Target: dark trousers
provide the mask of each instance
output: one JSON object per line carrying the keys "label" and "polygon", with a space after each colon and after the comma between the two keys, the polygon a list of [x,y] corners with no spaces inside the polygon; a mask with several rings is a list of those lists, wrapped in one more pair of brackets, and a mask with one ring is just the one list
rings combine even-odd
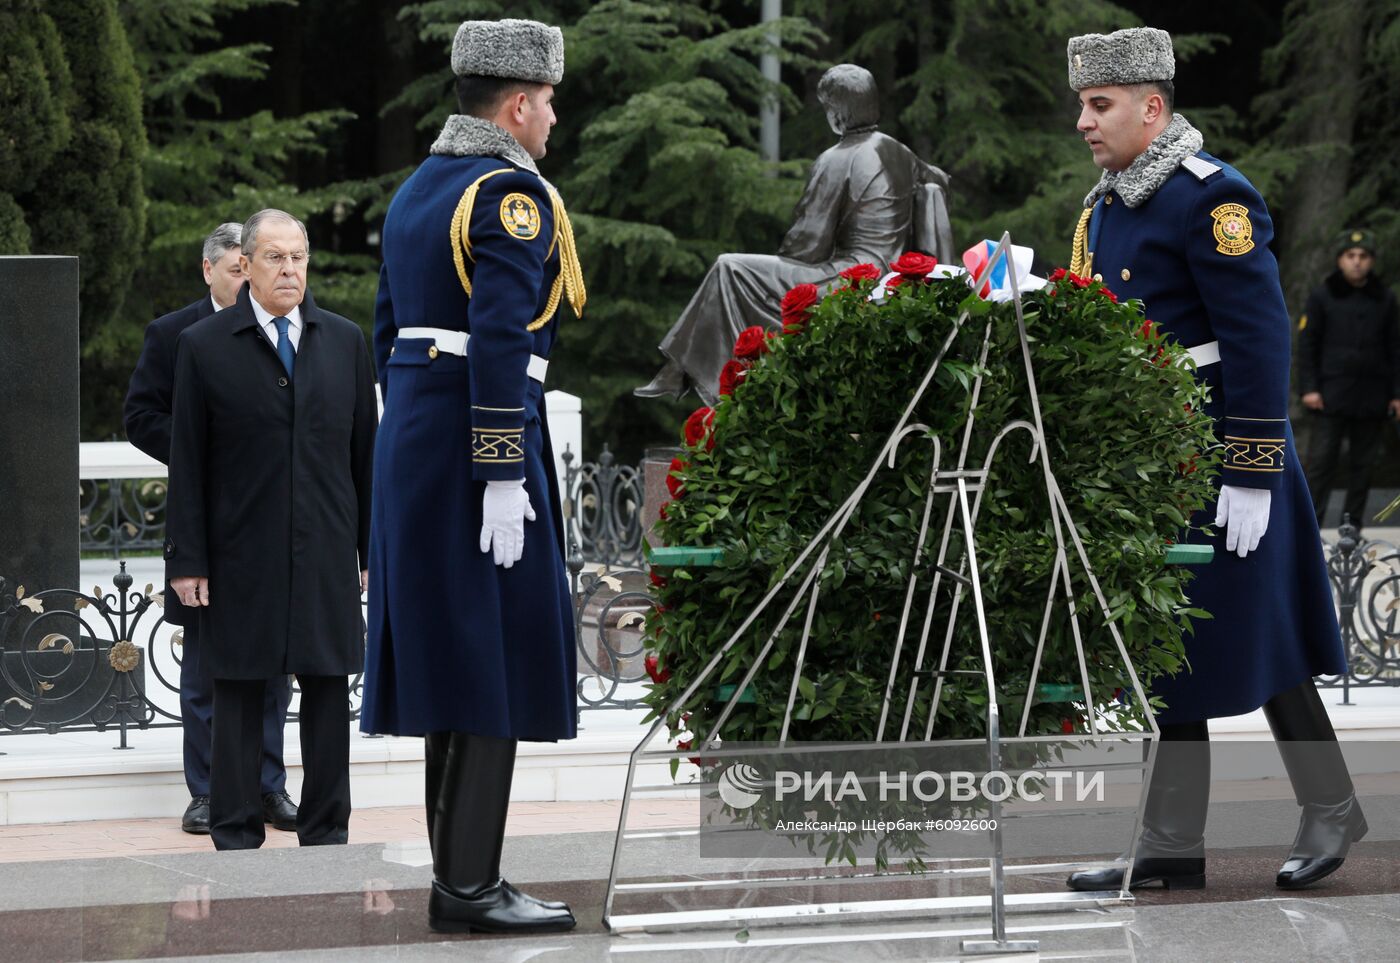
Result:
{"label": "dark trousers", "polygon": [[[192,616],[192,624],[184,628],[180,676],[180,695],[185,779],[191,796],[206,796],[210,794],[210,769],[213,702],[213,682],[201,670],[197,620]],[[291,693],[290,678],[280,677],[268,681],[264,700],[261,773],[261,792],[267,793],[284,791],[287,782],[283,757],[284,729]]]}
{"label": "dark trousers", "polygon": [[[260,848],[265,838],[259,778],[259,763],[262,752],[262,720],[267,681],[214,679],[211,788],[211,834],[217,850]],[[304,778],[297,819],[297,835],[302,846],[346,844],[351,805],[349,773],[349,682],[346,676],[297,676],[302,693],[299,714]]]}
{"label": "dark trousers", "polygon": [[1384,418],[1355,418],[1321,412],[1311,419],[1312,436],[1309,447],[1306,475],[1319,526],[1323,521],[1329,495],[1341,463],[1341,449],[1345,440],[1348,450],[1346,465],[1347,492],[1343,510],[1359,529],[1366,523],[1365,506],[1378,444],[1386,422]]}

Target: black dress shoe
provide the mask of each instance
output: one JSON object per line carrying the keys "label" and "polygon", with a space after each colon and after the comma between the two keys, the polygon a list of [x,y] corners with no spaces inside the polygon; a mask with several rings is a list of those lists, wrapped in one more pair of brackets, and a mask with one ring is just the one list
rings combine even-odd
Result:
{"label": "black dress shoe", "polygon": [[556,900],[543,900],[519,890],[503,878],[499,881],[514,897],[532,902],[549,909],[556,910],[570,910],[567,902]]}
{"label": "black dress shoe", "polygon": [[1364,838],[1369,828],[1354,793],[1341,803],[1330,805],[1311,803],[1304,805],[1299,829],[1289,856],[1277,874],[1276,885],[1284,889],[1300,889],[1316,883],[1341,867],[1351,844]]}
{"label": "black dress shoe", "polygon": [[184,832],[199,835],[206,835],[210,833],[210,797],[206,795],[197,795],[192,798],[182,817],[181,827]]}
{"label": "black dress shoe", "polygon": [[[1136,860],[1129,889],[1136,890],[1149,884],[1158,883],[1165,889],[1203,889],[1205,885],[1205,857],[1141,857]],[[1066,881],[1071,889],[1082,891],[1121,890],[1124,873],[1122,868],[1104,868],[1073,873]]]}
{"label": "black dress shoe", "polygon": [[527,897],[501,879],[490,885],[469,893],[464,893],[435,879],[432,885],[429,904],[429,925],[433,931],[441,933],[533,933],[564,931],[575,928],[576,920],[567,906],[556,908]]}
{"label": "black dress shoe", "polygon": [[287,831],[295,831],[297,827],[298,808],[292,801],[288,793],[284,791],[265,793],[262,798],[263,815],[264,823],[270,823],[276,830]]}

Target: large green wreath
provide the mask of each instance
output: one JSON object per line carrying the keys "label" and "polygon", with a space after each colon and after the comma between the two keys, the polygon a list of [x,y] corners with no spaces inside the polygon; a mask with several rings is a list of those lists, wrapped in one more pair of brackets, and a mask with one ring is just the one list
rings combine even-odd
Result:
{"label": "large green wreath", "polygon": [[[687,422],[685,456],[673,463],[659,533],[667,544],[723,548],[719,566],[654,570],[658,612],[648,621],[651,719],[662,712],[680,750],[703,741],[786,607],[781,595],[733,648],[716,674],[682,706],[671,705],[865,476],[960,315],[968,317],[912,419],[942,440],[944,469],[955,461],[976,377],[983,375],[968,466],[979,468],[993,436],[1008,420],[1032,418],[1013,304],[982,300],[958,277],[927,281],[922,266],[880,300],[869,297],[879,271],[867,264],[848,272],[846,285],[821,299],[809,284],[784,298],[784,334],[744,331],[722,379],[723,396],[715,408],[698,410]],[[1051,464],[1142,684],[1184,668],[1182,636],[1195,616],[1184,594],[1190,571],[1163,565],[1165,548],[1214,497],[1211,480],[1218,462],[1205,388],[1196,383],[1182,349],[1142,317],[1139,303],[1119,304],[1104,285],[1058,271],[1044,290],[1022,297]],[[880,471],[828,560],[789,737],[799,741],[860,741],[874,739],[924,506],[933,446],[904,443],[894,469]],[[998,448],[977,526],[977,548],[1001,704],[1017,724],[1028,683],[1056,546],[1040,463],[1031,463],[1029,434],[1013,431]],[[780,734],[803,619],[792,619],[719,736],[725,740],[776,742]],[[1144,724],[1144,707],[1124,695],[1129,683],[1085,579],[1074,582],[1095,703],[1120,699],[1119,718],[1130,727]],[[934,738],[981,738],[985,733],[986,689],[979,674],[949,677],[932,731]],[[1081,683],[1066,607],[1059,605],[1050,627],[1037,688]],[[1026,735],[1084,731],[1083,700],[1051,701],[1034,705]],[[950,669],[981,670],[980,646],[966,608],[951,649]],[[916,603],[894,691],[907,693],[923,606]],[[947,500],[938,497],[920,582],[927,586]],[[909,738],[923,738],[932,690],[922,685]],[[944,592],[934,622],[938,647],[950,604]],[[993,334],[986,365],[976,367],[988,323]],[[902,719],[902,696],[890,710]]]}

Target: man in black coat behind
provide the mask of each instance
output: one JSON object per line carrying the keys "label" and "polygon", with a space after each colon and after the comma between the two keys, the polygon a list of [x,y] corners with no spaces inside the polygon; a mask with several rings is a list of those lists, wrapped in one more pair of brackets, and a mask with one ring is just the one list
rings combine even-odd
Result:
{"label": "man in black coat behind", "polygon": [[1359,528],[1365,524],[1365,505],[1376,454],[1386,417],[1400,418],[1400,322],[1395,294],[1373,274],[1374,242],[1368,231],[1344,231],[1337,244],[1337,267],[1309,297],[1299,328],[1300,394],[1304,405],[1314,414],[1306,474],[1319,525],[1323,522],[1330,490],[1336,477],[1343,440],[1348,444],[1347,493],[1343,510]]}
{"label": "man in black coat behind", "polygon": [[348,677],[363,667],[363,626],[359,598],[367,582],[372,457],[377,418],[372,366],[363,334],[353,322],[317,308],[306,286],[309,246],[304,225],[286,212],[267,210],[255,214],[243,227],[241,261],[248,280],[235,305],[198,322],[181,334],[177,352],[166,561],[173,590],[185,605],[198,606],[203,661],[214,685],[210,831],[218,850],[256,848],[265,840],[258,781],[263,699],[268,680],[295,673],[301,688],[300,725],[304,778],[296,829],[302,845],[345,844],[350,813]]}
{"label": "man in black coat behind", "polygon": [[[124,407],[124,419],[128,440],[141,451],[164,464],[170,464],[171,404],[175,372],[175,346],[180,333],[197,321],[233,304],[244,281],[240,257],[241,223],[231,222],[219,225],[204,242],[202,269],[208,293],[193,303],[156,319],[147,327],[143,349],[132,376]],[[183,628],[180,675],[180,692],[184,774],[191,799],[182,818],[182,830],[192,834],[209,833],[209,784],[213,695],[211,680],[200,671],[198,621],[167,586],[164,595],[165,621]],[[263,750],[261,774],[264,819],[280,830],[295,830],[296,809],[285,789],[286,775],[283,759],[283,733],[291,691],[285,677],[268,685],[263,717]]]}

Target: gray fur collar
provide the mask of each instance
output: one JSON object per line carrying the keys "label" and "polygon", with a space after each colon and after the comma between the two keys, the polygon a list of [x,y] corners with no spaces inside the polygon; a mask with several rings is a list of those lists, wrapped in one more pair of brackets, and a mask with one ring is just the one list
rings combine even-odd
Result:
{"label": "gray fur collar", "polygon": [[490,121],[469,115],[454,114],[449,116],[442,131],[430,149],[430,153],[436,155],[467,156],[496,156],[532,173],[540,174],[534,161],[516,139],[508,132]]}
{"label": "gray fur collar", "polygon": [[1183,159],[1193,155],[1203,148],[1203,136],[1180,114],[1175,114],[1167,126],[1133,162],[1127,169],[1117,173],[1105,171],[1096,187],[1085,197],[1084,206],[1089,209],[1103,196],[1111,190],[1115,191],[1129,208],[1135,208],[1146,202],[1176,171]]}

